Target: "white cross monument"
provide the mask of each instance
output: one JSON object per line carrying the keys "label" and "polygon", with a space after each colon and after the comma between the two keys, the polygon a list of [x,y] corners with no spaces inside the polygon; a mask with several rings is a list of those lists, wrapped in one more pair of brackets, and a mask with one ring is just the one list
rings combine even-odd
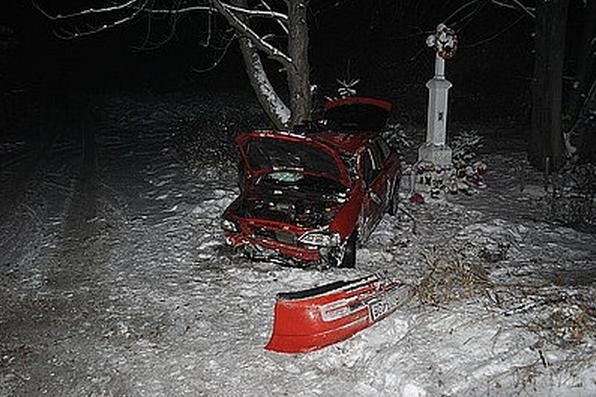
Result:
{"label": "white cross monument", "polygon": [[445,59],[449,59],[454,55],[457,45],[457,37],[452,29],[451,29],[440,23],[437,27],[436,32],[428,37],[426,42],[429,47],[434,47],[436,52],[435,61],[435,76],[425,84],[429,90],[429,97],[427,121],[427,131],[426,142],[419,148],[418,155],[419,162],[424,162],[431,163],[438,168],[450,168],[452,165],[452,151],[450,147],[446,145],[446,132],[448,97],[448,91],[452,85],[449,81],[445,79]]}

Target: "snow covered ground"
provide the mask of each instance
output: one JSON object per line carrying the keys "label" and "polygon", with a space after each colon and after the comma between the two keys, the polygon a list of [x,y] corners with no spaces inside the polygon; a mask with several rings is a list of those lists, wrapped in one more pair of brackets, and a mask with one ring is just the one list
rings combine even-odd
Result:
{"label": "snow covered ground", "polygon": [[[547,222],[541,177],[526,166],[521,151],[495,150],[482,158],[489,165],[488,188],[471,197],[455,197],[418,206],[405,204],[417,223],[408,217],[385,217],[366,246],[357,252],[357,268],[323,271],[286,268],[270,263],[253,263],[232,253],[224,246],[218,216],[238,193],[228,138],[234,128],[227,118],[258,117],[258,107],[243,97],[233,94],[218,101],[152,95],[93,98],[94,110],[85,127],[84,140],[58,134],[38,157],[25,141],[4,145],[0,180],[3,184],[0,240],[0,395],[105,396],[199,396],[402,396],[517,395],[587,396],[596,394],[596,237]],[[272,329],[274,294],[357,277],[381,270],[416,287],[418,296],[407,307],[343,343],[303,355],[281,355],[263,350]],[[206,134],[191,161],[178,150],[180,127],[192,125],[198,133]],[[218,137],[209,136],[222,122],[231,129]]]}

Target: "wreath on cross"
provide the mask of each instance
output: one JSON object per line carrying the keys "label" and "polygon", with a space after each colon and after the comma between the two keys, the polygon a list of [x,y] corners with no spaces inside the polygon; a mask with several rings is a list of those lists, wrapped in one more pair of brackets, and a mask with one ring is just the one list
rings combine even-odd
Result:
{"label": "wreath on cross", "polygon": [[451,59],[455,54],[457,50],[457,46],[458,40],[454,30],[450,28],[443,24],[439,24],[437,28],[435,33],[428,36],[426,42],[428,47],[434,47],[437,53],[441,58],[446,59]]}

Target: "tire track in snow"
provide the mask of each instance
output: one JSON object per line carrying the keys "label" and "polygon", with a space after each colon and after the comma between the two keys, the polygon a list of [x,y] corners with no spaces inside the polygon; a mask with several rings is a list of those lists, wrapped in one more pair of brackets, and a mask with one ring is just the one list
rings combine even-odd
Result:
{"label": "tire track in snow", "polygon": [[0,198],[0,225],[4,223],[15,214],[27,199],[26,194],[35,188],[35,182],[43,177],[49,162],[60,149],[58,143],[65,132],[69,129],[72,122],[72,118],[65,103],[58,101],[52,101],[52,103],[39,102],[39,98],[32,97],[28,106],[36,109],[19,132],[25,141],[24,150],[29,152],[17,152],[15,156],[10,154],[0,162],[0,177],[3,185],[2,194]]}
{"label": "tire track in snow", "polygon": [[[41,392],[56,395],[69,394],[68,390],[75,391],[82,379],[90,380],[89,373],[84,364],[87,357],[97,356],[96,351],[102,349],[102,343],[88,342],[100,340],[102,333],[109,332],[100,320],[109,317],[109,310],[115,306],[109,302],[109,287],[100,278],[103,264],[99,255],[107,248],[96,224],[98,196],[97,149],[95,139],[97,126],[82,106],[78,126],[67,138],[79,143],[79,150],[74,153],[49,153],[48,170],[56,170],[68,163],[70,169],[78,171],[69,173],[72,177],[61,175],[67,182],[36,183],[37,197],[46,189],[55,190],[56,185],[67,186],[62,192],[62,199],[52,207],[53,230],[40,231],[41,238],[52,240],[51,247],[38,257],[42,264],[36,270],[41,280],[30,293],[28,299],[9,297],[14,304],[1,316],[4,321],[2,351],[10,353],[20,344],[30,349],[32,358],[38,362],[48,362],[46,366],[26,365],[8,374],[12,391],[24,395],[33,395]],[[45,217],[39,220],[42,224],[48,221]],[[15,378],[14,373],[22,374]]]}

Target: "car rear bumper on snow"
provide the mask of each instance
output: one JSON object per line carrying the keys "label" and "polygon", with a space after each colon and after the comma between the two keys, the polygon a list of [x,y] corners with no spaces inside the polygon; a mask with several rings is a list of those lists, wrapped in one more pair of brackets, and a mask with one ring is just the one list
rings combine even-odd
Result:
{"label": "car rear bumper on snow", "polygon": [[278,294],[275,307],[274,323],[271,337],[265,349],[283,353],[302,353],[316,350],[346,339],[386,317],[410,300],[414,294],[411,287],[391,279],[382,274],[375,274],[363,278],[347,281],[339,281],[307,290]]}

